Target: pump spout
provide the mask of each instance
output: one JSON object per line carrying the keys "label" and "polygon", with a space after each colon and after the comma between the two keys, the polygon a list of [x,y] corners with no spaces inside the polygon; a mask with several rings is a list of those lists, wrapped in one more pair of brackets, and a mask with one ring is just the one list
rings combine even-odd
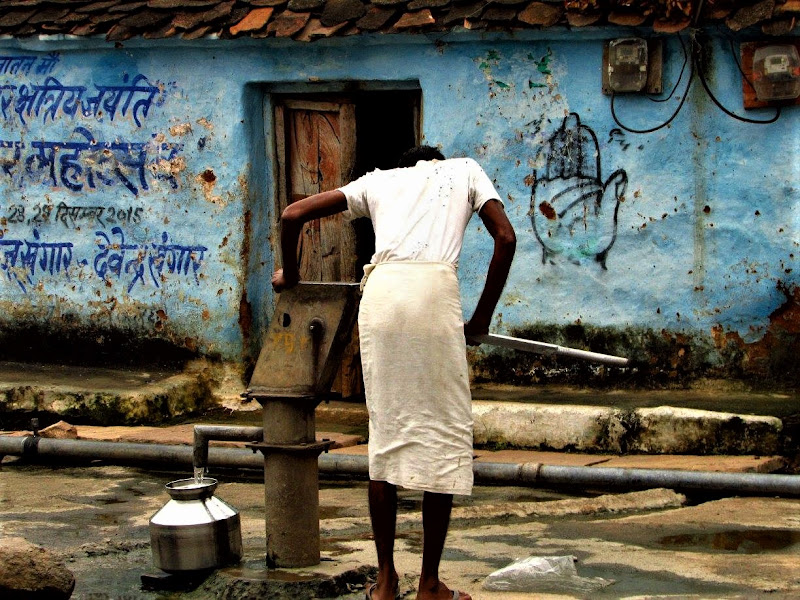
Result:
{"label": "pump spout", "polygon": [[236,441],[259,442],[263,441],[263,428],[259,427],[226,426],[218,425],[195,425],[194,430],[193,453],[193,464],[195,476],[205,474],[208,467],[208,453],[210,440],[223,441]]}

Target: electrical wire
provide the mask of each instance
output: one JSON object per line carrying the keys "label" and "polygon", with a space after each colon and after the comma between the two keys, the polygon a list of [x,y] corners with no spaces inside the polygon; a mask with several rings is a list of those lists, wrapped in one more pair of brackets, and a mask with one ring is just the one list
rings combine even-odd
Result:
{"label": "electrical wire", "polygon": [[699,0],[695,13],[693,16],[692,21],[692,27],[696,27],[699,21],[700,16],[703,8],[704,0]]}
{"label": "electrical wire", "polygon": [[[743,117],[734,113],[728,109],[719,101],[711,90],[702,67],[702,47],[699,42],[693,39],[694,50],[692,53],[695,70],[705,91],[714,104],[727,115],[742,122],[753,124],[762,124],[764,125],[773,123],[777,121],[781,114],[781,107],[777,105],[775,115],[771,118],[762,120]],[[738,61],[734,61],[739,65]]]}
{"label": "electrical wire", "polygon": [[734,45],[734,38],[731,36],[727,36],[728,38],[731,54],[738,69],[745,81],[749,84],[751,88],[755,89],[754,86],[748,77],[739,61]]}
{"label": "electrical wire", "polygon": [[[711,90],[702,67],[702,60],[703,56],[702,47],[696,38],[696,29],[705,0],[700,0],[692,19],[692,31],[690,35],[691,47],[688,53],[682,38],[678,36],[684,51],[684,62],[675,85],[667,98],[659,98],[647,97],[654,102],[665,102],[672,98],[682,79],[691,52],[690,74],[683,95],[675,112],[663,123],[654,127],[646,129],[634,129],[623,124],[618,118],[615,108],[615,95],[612,90],[610,104],[612,117],[616,124],[624,130],[632,133],[645,134],[657,131],[667,126],[676,118],[683,106],[688,96],[695,74],[697,74],[703,88],[714,104],[727,115],[742,122],[753,124],[767,125],[776,122],[781,115],[781,106],[777,106],[775,114],[772,118],[762,120],[743,117],[734,113],[728,109],[719,101]],[[747,84],[754,88],[742,67],[736,55],[733,45],[733,40],[729,38],[733,59]]]}
{"label": "electrical wire", "polygon": [[680,41],[684,56],[684,60],[677,80],[670,94],[665,98],[656,98],[651,96],[647,96],[648,99],[653,102],[661,103],[669,101],[674,95],[683,77],[688,61],[689,56],[684,42],[681,36],[677,35],[678,40]]}
{"label": "electrical wire", "polygon": [[[617,125],[624,130],[632,133],[645,134],[654,132],[668,126],[677,116],[681,110],[688,96],[694,76],[694,60],[690,64],[690,70],[688,80],[682,97],[677,108],[671,116],[661,124],[651,128],[645,129],[634,129],[623,124],[619,119],[616,113],[615,106],[615,95],[612,91],[611,98],[611,115]],[[683,75],[683,68],[676,84],[676,88]],[[688,53],[685,56],[684,69],[688,60]],[[685,52],[687,50],[683,44],[683,40],[679,36]],[[675,91],[674,88],[669,98],[671,98]]]}

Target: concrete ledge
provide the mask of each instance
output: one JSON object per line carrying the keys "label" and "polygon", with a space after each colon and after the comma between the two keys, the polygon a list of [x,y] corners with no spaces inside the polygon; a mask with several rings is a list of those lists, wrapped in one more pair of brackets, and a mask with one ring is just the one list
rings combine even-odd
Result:
{"label": "concrete ledge", "polygon": [[[742,394],[728,399],[725,392],[715,395],[712,403],[707,396],[680,392],[604,393],[556,388],[511,388],[482,386],[473,391],[479,399],[473,402],[475,444],[493,449],[518,448],[616,455],[625,454],[770,455],[782,454],[784,439],[780,417],[800,412],[800,403],[792,397],[771,398],[763,394]],[[243,389],[240,374],[208,361],[193,361],[181,373],[0,362],[0,413],[11,426],[26,427],[29,414],[50,414],[66,421],[87,421],[110,425],[155,425],[174,418],[224,406],[235,412],[261,410],[255,402],[244,402],[240,396]],[[369,420],[364,403],[343,401],[320,404],[317,410],[318,430],[361,429]],[[741,414],[694,408],[698,406],[714,409],[718,406],[740,410]],[[746,413],[761,412],[777,416],[755,416]],[[534,396],[545,402],[530,402]]]}
{"label": "concrete ledge", "polygon": [[3,363],[0,380],[0,413],[46,413],[57,415],[65,420],[76,419],[89,419],[97,423],[116,424],[156,423],[207,408],[212,399],[210,370],[199,363],[181,373],[170,373],[138,370],[126,371],[113,369]]}
{"label": "concrete ledge", "polygon": [[490,444],[504,446],[560,450],[570,449],[578,452],[593,451],[612,451],[607,430],[614,414],[613,408],[587,406],[562,406],[492,401],[488,402],[473,402],[474,440],[476,445]]}
{"label": "concrete ledge", "polygon": [[623,453],[769,455],[780,453],[782,422],[777,417],[744,415],[664,406],[660,407],[623,410],[606,407],[568,405],[562,406],[522,403],[482,401],[473,403],[474,437],[476,445],[529,448],[547,450],[619,454]]}
{"label": "concrete ledge", "polygon": [[[779,456],[668,455],[664,454],[652,455],[630,455],[620,456],[544,451],[518,450],[508,450],[494,451],[476,450],[476,462],[519,463],[539,463],[545,465],[562,466],[652,469],[669,469],[693,471],[738,473],[773,473],[785,468],[785,460]],[[348,452],[347,448],[337,452]]]}
{"label": "concrete ledge", "polygon": [[[139,443],[145,443],[192,446],[194,438],[194,425],[190,423],[178,425],[161,427],[145,426],[98,426],[80,425],[74,428],[75,434],[72,439],[93,441]],[[344,449],[364,444],[365,440],[362,436],[332,431],[317,431],[317,440],[325,440],[333,442],[332,449]],[[214,447],[245,448],[247,443],[241,442],[210,440],[209,445]],[[14,436],[32,435],[30,431],[18,431],[7,434]],[[42,437],[57,437],[41,431]]]}
{"label": "concrete ledge", "polygon": [[662,407],[636,409],[636,432],[631,437],[628,447],[631,452],[651,453],[656,452],[706,454],[757,454],[768,455],[780,452],[782,423],[777,417],[745,415],[663,406]]}

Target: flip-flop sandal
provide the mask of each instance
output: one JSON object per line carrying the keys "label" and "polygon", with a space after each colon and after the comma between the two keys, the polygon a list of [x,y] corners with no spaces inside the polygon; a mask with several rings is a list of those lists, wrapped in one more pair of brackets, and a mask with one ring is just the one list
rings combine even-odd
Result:
{"label": "flip-flop sandal", "polygon": [[[377,583],[374,583],[368,587],[365,593],[365,600],[372,600],[372,593],[377,586]],[[395,590],[395,598],[397,599],[401,598],[399,590]],[[457,595],[455,599],[457,600]]]}

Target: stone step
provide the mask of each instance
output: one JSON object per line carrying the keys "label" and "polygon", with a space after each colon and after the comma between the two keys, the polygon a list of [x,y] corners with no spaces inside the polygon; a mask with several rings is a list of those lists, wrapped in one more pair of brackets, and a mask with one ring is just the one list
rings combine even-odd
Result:
{"label": "stone step", "polygon": [[[786,443],[794,436],[786,430],[784,419],[795,423],[800,412],[800,397],[720,389],[693,391],[599,391],[555,388],[483,385],[473,388],[473,414],[476,447],[498,449],[513,448],[612,455],[631,454],[667,454],[772,456],[786,453]],[[105,369],[0,362],[0,412],[5,423],[16,423],[15,428],[26,427],[25,415],[40,414],[75,422],[96,422],[108,424],[155,424],[195,414],[224,407],[228,412],[224,422],[260,423],[258,403],[241,399],[244,386],[234,378],[221,378],[214,365],[199,360],[180,373],[122,369]],[[317,409],[318,431],[355,431],[365,437],[368,416],[363,402],[343,401],[321,404]],[[724,407],[734,407],[735,411],[725,412]]]}

